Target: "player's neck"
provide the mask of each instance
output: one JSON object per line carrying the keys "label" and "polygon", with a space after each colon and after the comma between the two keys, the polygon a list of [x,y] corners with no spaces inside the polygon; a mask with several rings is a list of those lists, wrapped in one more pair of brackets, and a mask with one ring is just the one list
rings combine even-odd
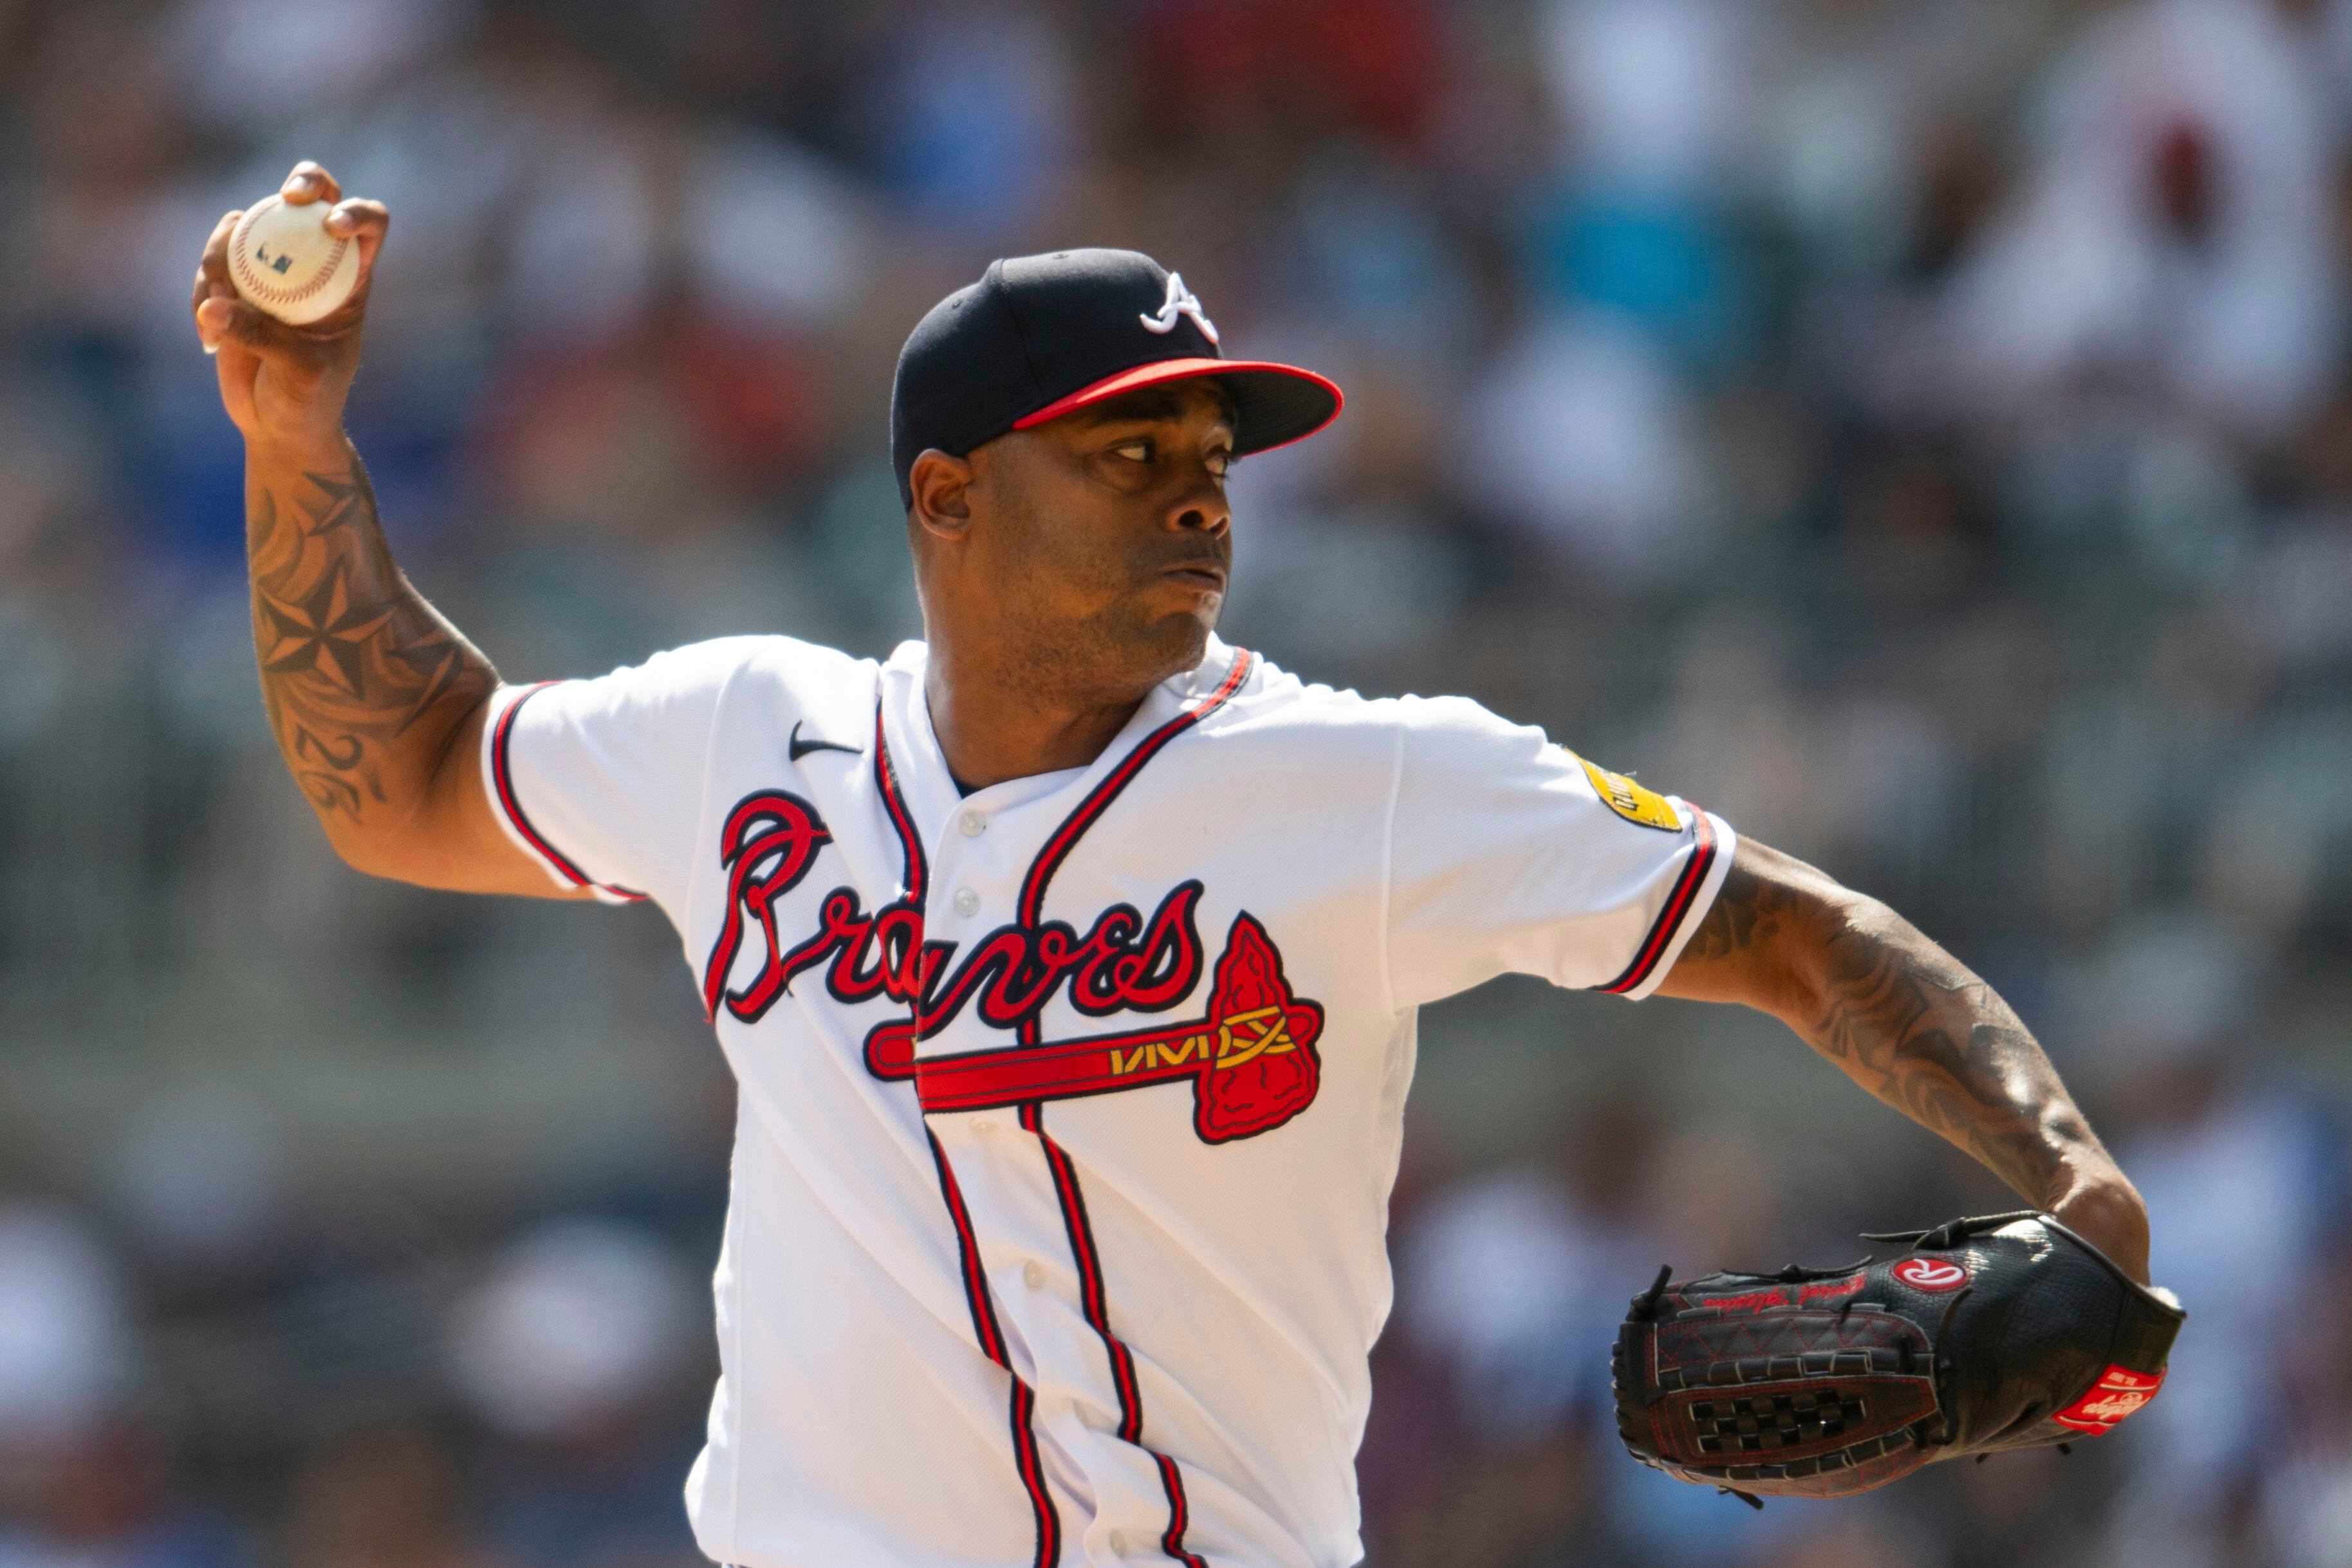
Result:
{"label": "player's neck", "polygon": [[1115,740],[1156,682],[1130,690],[1058,691],[1038,679],[1031,664],[948,655],[934,643],[925,677],[925,693],[933,728],[952,776],[963,784],[980,789],[1006,780],[1089,766]]}

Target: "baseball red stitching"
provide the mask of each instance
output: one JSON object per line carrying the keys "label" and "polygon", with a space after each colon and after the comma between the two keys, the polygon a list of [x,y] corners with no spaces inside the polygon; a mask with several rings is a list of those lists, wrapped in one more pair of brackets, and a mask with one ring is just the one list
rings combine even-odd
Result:
{"label": "baseball red stitching", "polygon": [[317,293],[334,275],[350,239],[337,237],[323,264],[310,282],[299,289],[290,290],[276,287],[257,275],[250,263],[251,220],[249,215],[237,225],[234,262],[240,281],[273,301],[292,303]]}

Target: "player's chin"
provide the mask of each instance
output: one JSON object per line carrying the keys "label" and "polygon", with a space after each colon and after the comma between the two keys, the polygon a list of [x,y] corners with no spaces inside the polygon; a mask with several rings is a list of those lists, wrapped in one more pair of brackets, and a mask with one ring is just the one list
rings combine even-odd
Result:
{"label": "player's chin", "polygon": [[1188,572],[1157,575],[1139,596],[1146,617],[1171,622],[1188,622],[1198,626],[1202,636],[1214,628],[1225,600],[1223,578],[1204,573]]}
{"label": "player's chin", "polygon": [[1137,673],[1153,680],[1163,679],[1195,668],[1205,654],[1208,638],[1214,626],[1223,596],[1205,605],[1195,602],[1174,607],[1157,602],[1129,622],[1127,634],[1122,637]]}
{"label": "player's chin", "polygon": [[1207,639],[1218,622],[1224,598],[1222,591],[1190,593],[1173,607],[1163,612],[1159,622],[1165,635],[1177,640],[1196,656],[1204,650]]}

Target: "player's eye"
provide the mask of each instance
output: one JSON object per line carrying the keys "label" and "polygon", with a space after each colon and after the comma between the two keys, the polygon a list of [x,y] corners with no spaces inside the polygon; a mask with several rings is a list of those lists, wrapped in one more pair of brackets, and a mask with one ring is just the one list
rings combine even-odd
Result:
{"label": "player's eye", "polygon": [[1137,441],[1118,445],[1112,449],[1115,453],[1134,462],[1150,463],[1153,456],[1152,444],[1148,441]]}
{"label": "player's eye", "polygon": [[1208,455],[1207,463],[1213,475],[1222,480],[1228,476],[1232,469],[1240,459],[1229,450],[1221,449]]}

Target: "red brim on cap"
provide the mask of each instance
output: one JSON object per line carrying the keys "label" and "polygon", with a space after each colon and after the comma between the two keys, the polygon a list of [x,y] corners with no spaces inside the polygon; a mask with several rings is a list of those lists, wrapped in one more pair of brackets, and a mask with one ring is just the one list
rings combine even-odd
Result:
{"label": "red brim on cap", "polygon": [[1286,445],[1318,433],[1338,416],[1345,403],[1341,389],[1329,379],[1301,368],[1276,362],[1194,357],[1151,361],[1116,373],[1067,394],[1014,422],[1013,430],[1027,429],[1138,389],[1184,380],[1213,376],[1226,384],[1236,408],[1235,455],[1244,455]]}

